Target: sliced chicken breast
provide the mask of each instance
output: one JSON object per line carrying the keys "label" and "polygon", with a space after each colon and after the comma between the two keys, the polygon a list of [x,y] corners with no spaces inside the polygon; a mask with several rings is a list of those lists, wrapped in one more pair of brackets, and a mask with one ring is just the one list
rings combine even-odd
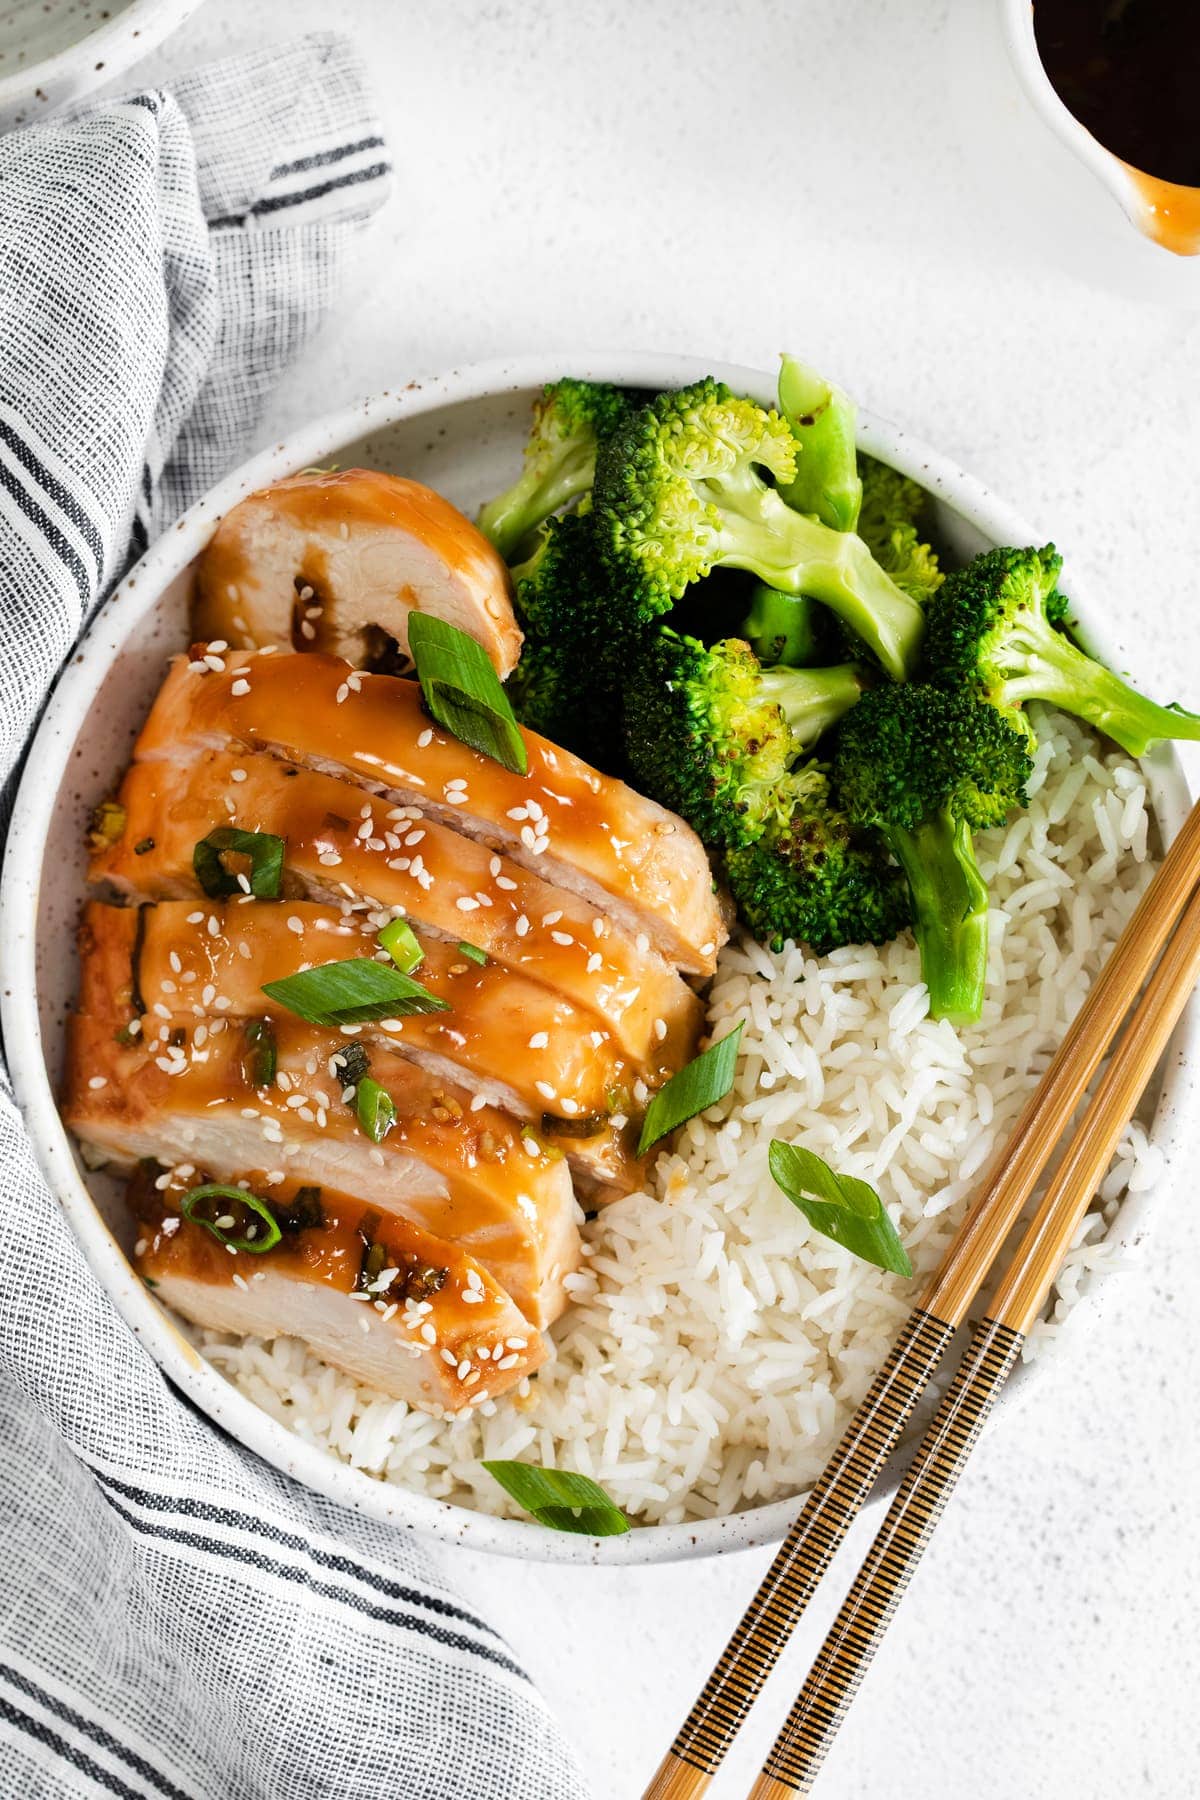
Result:
{"label": "sliced chicken breast", "polygon": [[[91,877],[124,897],[158,899],[203,896],[192,863],[196,843],[224,824],[286,838],[285,892],[323,900],[368,900],[401,913],[455,943],[464,937],[501,965],[547,986],[596,1018],[596,1028],[607,1030],[616,1053],[635,1066],[649,1089],[692,1057],[706,1018],[702,1002],[681,977],[648,947],[631,941],[586,903],[410,808],[388,806],[329,776],[287,766],[266,755],[209,753],[193,763],[134,762],[121,788],[116,835],[92,860]],[[553,1111],[559,1100],[556,1086],[545,1105]]]}
{"label": "sliced chicken breast", "polygon": [[[587,1187],[631,1191],[645,1180],[645,1164],[635,1156],[641,1112],[633,1107],[634,1072],[615,1054],[608,1034],[553,991],[488,961],[480,964],[458,946],[427,935],[419,940],[423,959],[413,975],[450,1009],[370,1023],[361,1028],[362,1042],[408,1058],[438,1078],[462,1086],[476,1104],[493,1104],[531,1123],[535,1135],[558,1148]],[[306,903],[170,901],[140,910],[89,903],[80,934],[82,977],[79,1010],[99,1014],[115,1003],[114,1027],[147,1013],[170,1025],[219,1016],[247,1020],[290,1016],[262,988],[324,962],[376,957],[390,968],[392,960],[377,942],[381,916]]]}
{"label": "sliced chicken breast", "polygon": [[[179,1207],[186,1193],[201,1183],[166,1174],[157,1179],[135,1178],[129,1198],[142,1223],[134,1264],[160,1300],[203,1328],[243,1335],[300,1337],[317,1355],[365,1383],[422,1410],[448,1414],[499,1396],[533,1373],[545,1359],[545,1343],[486,1269],[455,1245],[331,1190],[307,1189],[297,1209],[294,1187],[267,1187],[260,1176],[241,1179],[282,1224],[283,1237],[265,1253],[232,1248],[205,1225],[182,1216]],[[237,1222],[238,1202],[210,1201],[209,1214]]]}
{"label": "sliced chicken breast", "polygon": [[441,617],[478,640],[503,679],[516,666],[522,639],[511,605],[511,581],[502,558],[471,522],[439,494],[415,481],[362,468],[328,473],[301,473],[248,496],[224,517],[198,563],[193,611],[194,635],[245,649],[270,645],[297,650],[327,650],[362,667],[394,640],[407,655],[409,614],[416,609]]}
{"label": "sliced chicken breast", "polygon": [[201,654],[176,660],[137,743],[139,760],[191,758],[199,748],[261,750],[345,779],[484,842],[555,886],[579,895],[636,940],[640,938],[686,972],[709,975],[727,935],[706,853],[691,827],[662,807],[532,733],[524,733],[529,762],[528,775],[517,775],[430,723],[417,682],[381,674],[355,674],[335,658],[312,656],[299,665],[286,658],[217,656],[207,661]]}
{"label": "sliced chicken breast", "polygon": [[276,1074],[270,1086],[256,1086],[261,1066],[240,1022],[219,1018],[183,1026],[150,1012],[131,1040],[127,1029],[114,1030],[111,1011],[78,1016],[70,1024],[62,1116],[89,1153],[127,1168],[148,1157],[173,1165],[200,1163],[222,1181],[268,1162],[272,1173],[345,1191],[461,1245],[487,1267],[534,1324],[545,1325],[565,1304],[561,1280],[578,1262],[577,1211],[565,1160],[523,1135],[520,1125],[489,1106],[472,1110],[470,1096],[436,1080],[403,1058],[372,1049],[369,1073],[388,1093],[396,1114],[381,1143],[372,1142],[359,1126],[352,1096],[345,1100],[343,1055],[352,1039],[289,1019],[275,1022]]}

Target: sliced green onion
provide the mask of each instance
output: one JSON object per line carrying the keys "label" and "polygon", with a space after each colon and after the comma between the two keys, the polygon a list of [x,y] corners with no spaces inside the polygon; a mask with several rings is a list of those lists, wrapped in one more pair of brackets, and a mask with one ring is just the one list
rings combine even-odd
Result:
{"label": "sliced green onion", "polygon": [[[221,1243],[237,1250],[260,1254],[274,1247],[281,1240],[280,1226],[265,1202],[253,1194],[234,1186],[208,1183],[189,1190],[180,1200],[180,1208],[185,1218],[204,1227]],[[232,1224],[218,1222],[229,1218]]]}
{"label": "sliced green onion", "polygon": [[397,918],[380,931],[377,940],[382,948],[386,950],[399,970],[407,975],[417,968],[423,959],[423,950],[410,925],[402,918]]}
{"label": "sliced green onion", "polygon": [[769,1153],[769,1171],[784,1195],[802,1212],[814,1229],[857,1257],[888,1272],[907,1278],[912,1276],[912,1264],[876,1191],[864,1180],[835,1173],[821,1157],[804,1148],[773,1139]]}
{"label": "sliced green onion", "polygon": [[458,951],[474,963],[481,965],[486,965],[488,961],[488,954],[478,947],[466,941],[460,941],[457,946]]}
{"label": "sliced green onion", "polygon": [[597,1136],[605,1130],[608,1124],[607,1116],[597,1113],[584,1114],[568,1117],[543,1111],[540,1128],[547,1135],[582,1140]]}
{"label": "sliced green onion", "polygon": [[369,1058],[364,1046],[360,1041],[354,1040],[335,1053],[334,1061],[340,1066],[341,1072],[340,1080],[343,1088],[355,1087],[367,1073],[369,1068]]}
{"label": "sliced green onion", "polygon": [[598,1484],[588,1477],[570,1471],[553,1469],[515,1461],[485,1461],[481,1464],[516,1502],[547,1528],[590,1536],[616,1536],[630,1531],[629,1521]]}
{"label": "sliced green onion", "polygon": [[742,1027],[740,1022],[734,1030],[718,1040],[673,1076],[654,1096],[646,1112],[637,1153],[642,1156],[657,1142],[688,1120],[722,1100],[732,1088]]}
{"label": "sliced green onion", "polygon": [[244,891],[235,873],[231,873],[223,859],[230,854],[246,857],[250,862],[249,880],[251,893],[259,899],[274,899],[279,896],[286,840],[272,834],[242,830],[234,827],[219,827],[195,845],[193,856],[194,871],[206,895],[212,898],[220,898]]}
{"label": "sliced green onion", "polygon": [[370,1077],[364,1077],[357,1086],[356,1107],[358,1122],[364,1134],[377,1144],[383,1141],[395,1122],[396,1110],[393,1100],[386,1090]]}
{"label": "sliced green onion", "polygon": [[399,970],[366,957],[324,964],[263,985],[263,993],[305,1021],[320,1025],[354,1024],[414,1014],[449,1010],[449,1004]]}
{"label": "sliced green onion", "polygon": [[408,619],[409,647],[427,706],[432,717],[460,740],[520,775],[526,775],[528,766],[525,743],[495,670],[481,645],[472,637],[441,618],[414,609]]}
{"label": "sliced green onion", "polygon": [[321,1186],[305,1185],[298,1188],[289,1202],[277,1204],[276,1212],[281,1228],[292,1233],[319,1228],[325,1225]]}
{"label": "sliced green onion", "polygon": [[277,1050],[274,1030],[268,1019],[256,1019],[247,1022],[243,1030],[247,1046],[242,1058],[242,1073],[249,1086],[256,1089],[268,1087],[274,1082],[277,1066]]}

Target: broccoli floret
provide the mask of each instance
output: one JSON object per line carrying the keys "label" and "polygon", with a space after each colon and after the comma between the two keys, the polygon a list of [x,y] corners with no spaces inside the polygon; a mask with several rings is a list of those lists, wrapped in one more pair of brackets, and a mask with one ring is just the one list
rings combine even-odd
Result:
{"label": "broccoli floret", "polygon": [[649,639],[626,680],[626,752],[635,783],[690,822],[710,848],[752,842],[789,803],[779,792],[780,784],[797,757],[859,699],[863,685],[853,664],[825,670],[762,669],[747,644],[735,638],[709,646],[665,628]]}
{"label": "broccoli floret", "polygon": [[519,663],[505,686],[517,718],[525,725],[606,769],[616,768],[622,759],[619,710],[615,702],[614,622],[594,541],[591,516],[585,505],[581,510],[552,518],[544,527],[533,555],[514,572],[515,607],[525,638]]}
{"label": "broccoli floret", "polygon": [[782,781],[777,797],[778,817],[756,842],[732,849],[726,856],[726,877],[744,923],[754,935],[778,950],[789,939],[808,943],[817,954],[825,954],[845,944],[887,942],[910,922],[906,883],[875,838],[857,831],[831,801],[827,774],[818,764],[810,764]]}
{"label": "broccoli floret", "polygon": [[627,418],[631,403],[623,390],[612,386],[567,378],[546,386],[534,409],[533,426],[521,475],[513,486],[482,507],[476,523],[506,560],[510,560],[523,540],[550,516],[585,493],[592,485],[598,441],[610,434]]}
{"label": "broccoli floret", "polygon": [[903,869],[908,882],[914,927],[933,1017],[964,1025],[979,1019],[986,974],[988,898],[971,843],[971,828],[1002,824],[1012,807],[1024,805],[1032,761],[1027,737],[1013,728],[999,712],[961,691],[949,692],[929,686],[904,684],[874,690],[841,722],[832,763],[837,798],[854,824],[879,831]]}
{"label": "broccoli floret", "polygon": [[919,603],[926,604],[944,581],[935,552],[922,538],[923,521],[929,499],[920,485],[884,464],[864,455],[860,460],[863,494],[856,528],[875,559],[901,589]]}
{"label": "broccoli floret", "polygon": [[905,677],[916,659],[924,627],[922,610],[880,569],[857,534],[836,531],[790,508],[776,489],[796,480],[796,445],[787,422],[710,379],[686,389],[658,396],[599,446],[594,490],[598,540],[609,569],[629,583],[639,615],[648,621],[668,611],[690,585],[718,567],[746,568],[774,588],[823,600],[871,647],[890,674]]}
{"label": "broccoli floret", "polygon": [[1200,739],[1200,717],[1172,706],[1162,706],[1144,697],[1112,671],[1082,651],[1063,629],[1070,605],[1056,589],[1062,561],[1052,545],[1041,550],[1001,548],[983,554],[964,569],[950,574],[931,608],[927,660],[930,678],[948,686],[963,685],[1002,711],[1014,726],[1033,734],[1021,708],[1029,700],[1046,701],[1080,717],[1113,739],[1127,753],[1140,757],[1156,739]]}
{"label": "broccoli floret", "polygon": [[791,428],[799,450],[795,480],[780,489],[788,505],[801,512],[811,514],[835,531],[855,531],[862,499],[862,484],[858,471],[856,453],[856,410],[850,398],[808,367],[788,355],[783,356],[778,388],[780,410]]}

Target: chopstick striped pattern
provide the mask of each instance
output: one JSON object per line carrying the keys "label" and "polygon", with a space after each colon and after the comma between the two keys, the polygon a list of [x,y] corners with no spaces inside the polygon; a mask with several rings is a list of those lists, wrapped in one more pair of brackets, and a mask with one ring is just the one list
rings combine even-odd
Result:
{"label": "chopstick striped pattern", "polygon": [[718,1768],[798,1618],[802,1614],[851,1522],[863,1505],[922,1394],[949,1346],[955,1328],[925,1311],[914,1309],[825,1471],[785,1539],[755,1597],[678,1734],[655,1784],[647,1790],[647,1797],[678,1791],[670,1784],[672,1767],[681,1762],[709,1777]]}
{"label": "chopstick striped pattern", "polygon": [[978,1328],[877,1536],[750,1795],[750,1800],[777,1800],[786,1793],[808,1794],[830,1743],[859,1686],[873,1650],[885,1632],[994,1403],[1009,1376],[1025,1340],[1022,1333],[989,1319]]}

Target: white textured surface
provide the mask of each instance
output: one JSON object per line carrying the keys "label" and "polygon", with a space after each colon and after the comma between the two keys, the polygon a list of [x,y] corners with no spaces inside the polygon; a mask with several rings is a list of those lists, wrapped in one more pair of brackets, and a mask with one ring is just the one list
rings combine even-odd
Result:
{"label": "white textured surface", "polygon": [[[1200,326],[1194,313],[1149,307],[1081,284],[1063,257],[1032,256],[1036,233],[997,215],[957,142],[959,112],[946,93],[942,7],[935,0],[623,5],[447,0],[436,6],[345,0],[334,17],[318,0],[211,0],[147,68],[155,79],[212,56],[333,23],[358,35],[377,78],[397,166],[395,201],[377,223],[340,316],[274,403],[278,427],[423,370],[544,344],[644,345],[768,363],[785,343],[954,456],[1051,532],[1113,609],[1130,665],[1163,697],[1200,695],[1200,593],[1196,497],[1200,476]],[[1124,1278],[1097,1334],[1071,1343],[1031,1405],[980,1451],[827,1766],[820,1791],[831,1799],[1180,1800],[1200,1790],[1195,1698],[1200,1675],[1200,1577],[1193,1526],[1200,1462],[1196,1423],[1200,1257],[1185,1179],[1175,1220],[1164,1218],[1138,1272]],[[460,1554],[456,1575],[515,1642],[582,1749],[599,1800],[634,1800],[725,1639],[767,1557],[637,1572],[544,1570]],[[797,1639],[713,1796],[742,1795],[829,1616],[824,1606]],[[861,1537],[839,1563],[828,1594],[846,1584],[863,1548]]]}

